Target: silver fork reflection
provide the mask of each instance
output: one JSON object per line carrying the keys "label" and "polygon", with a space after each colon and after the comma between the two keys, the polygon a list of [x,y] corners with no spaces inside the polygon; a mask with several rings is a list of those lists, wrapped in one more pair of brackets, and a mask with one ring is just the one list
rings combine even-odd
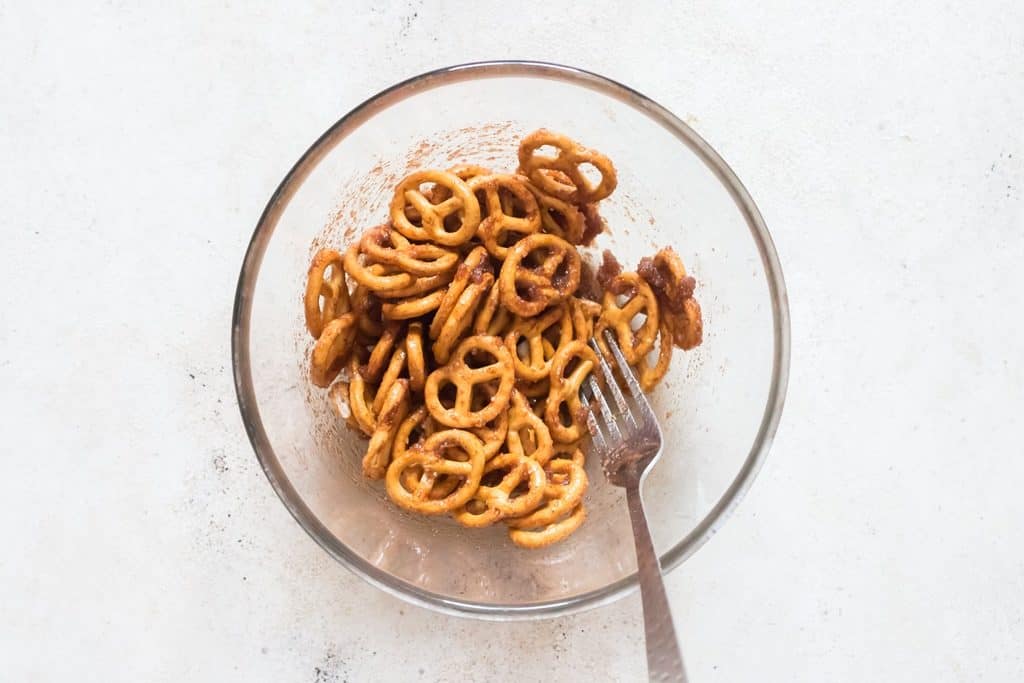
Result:
{"label": "silver fork reflection", "polygon": [[589,376],[588,385],[591,400],[597,404],[601,419],[596,418],[593,410],[588,411],[587,419],[594,449],[601,457],[602,468],[610,484],[626,488],[627,501],[635,543],[644,619],[648,674],[651,681],[687,681],[657,556],[654,550],[641,498],[640,487],[647,474],[660,457],[663,441],[660,426],[637,378],[625,359],[613,336],[606,329],[605,339],[628,388],[629,396],[624,395],[614,378],[611,369],[595,339],[590,342],[596,352],[605,382],[605,389],[612,399],[611,406],[593,373]]}

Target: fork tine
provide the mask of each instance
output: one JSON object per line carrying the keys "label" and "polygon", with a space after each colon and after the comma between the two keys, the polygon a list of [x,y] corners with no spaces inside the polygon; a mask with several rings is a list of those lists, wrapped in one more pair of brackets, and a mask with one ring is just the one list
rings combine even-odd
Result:
{"label": "fork tine", "polygon": [[598,359],[605,382],[618,408],[620,413],[625,415],[631,425],[635,428],[639,426],[637,421],[630,411],[625,397],[619,387],[610,367],[599,346],[595,340],[591,339],[590,344],[593,348]]}
{"label": "fork tine", "polygon": [[635,373],[629,365],[611,333],[606,330],[606,338],[609,347],[615,357],[617,365],[620,368],[633,396],[636,400],[641,410],[646,415],[653,416],[653,409],[641,387]]}
{"label": "fork tine", "polygon": [[592,373],[588,377],[588,386],[593,397],[597,402],[609,433],[610,440],[613,442],[622,442],[622,435],[617,425],[615,417],[612,413],[610,407],[601,391],[596,379]]}
{"label": "fork tine", "polygon": [[592,411],[588,411],[587,416],[587,425],[592,437],[592,442],[596,449],[602,456],[607,450],[607,445],[594,415]]}

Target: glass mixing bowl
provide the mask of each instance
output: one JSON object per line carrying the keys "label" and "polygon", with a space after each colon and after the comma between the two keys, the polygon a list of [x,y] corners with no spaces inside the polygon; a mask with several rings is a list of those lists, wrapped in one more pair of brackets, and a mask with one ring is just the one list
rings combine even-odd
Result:
{"label": "glass mixing bowl", "polygon": [[544,63],[492,62],[444,68],[397,84],[356,107],[319,138],[284,178],[261,216],[244,259],[237,288],[232,331],[234,376],[242,417],[258,459],[275,490],[300,525],[335,559],[378,587],[411,602],[448,613],[498,619],[533,618],[564,614],[613,601],[636,587],[636,565],[624,493],[603,480],[596,457],[589,459],[588,519],[566,541],[537,551],[512,545],[502,524],[485,530],[460,528],[451,519],[408,514],[387,500],[382,484],[362,477],[360,463],[367,442],[334,417],[324,391],[309,384],[307,360],[312,341],[304,328],[301,299],[311,253],[324,244],[343,250],[362,229],[383,222],[395,182],[414,169],[472,162],[498,169],[515,169],[518,139],[541,126],[561,132],[611,157],[618,171],[619,187],[600,207],[611,229],[596,246],[611,249],[628,268],[660,246],[673,245],[696,280],[705,323],[704,344],[691,352],[675,351],[670,373],[651,396],[665,433],[665,455],[645,482],[644,499],[655,545],[666,572],[681,564],[713,534],[750,485],[768,451],[783,406],[789,358],[789,326],[785,286],[771,238],[752,199],[731,170],[703,139],[670,112],[627,86],[578,69]]}

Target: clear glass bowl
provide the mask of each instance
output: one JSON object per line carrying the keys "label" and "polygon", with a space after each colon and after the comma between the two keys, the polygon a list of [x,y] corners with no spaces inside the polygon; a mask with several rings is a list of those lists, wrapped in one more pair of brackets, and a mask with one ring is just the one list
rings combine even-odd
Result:
{"label": "clear glass bowl", "polygon": [[510,542],[502,525],[483,530],[461,528],[448,519],[410,515],[389,502],[381,484],[364,479],[359,468],[366,441],[348,430],[331,412],[324,392],[309,384],[307,358],[312,341],[304,329],[301,300],[307,266],[314,250],[325,243],[341,249],[362,229],[383,222],[394,183],[413,169],[473,161],[497,169],[515,169],[518,138],[540,126],[562,132],[611,157],[619,173],[619,187],[600,207],[612,230],[597,243],[612,250],[628,268],[661,245],[673,245],[696,279],[705,322],[704,344],[691,353],[676,351],[669,375],[651,397],[666,433],[666,453],[645,483],[644,496],[656,548],[666,572],[677,566],[714,533],[751,483],[767,453],[780,416],[788,371],[789,327],[785,287],[771,238],[750,196],[721,158],[693,131],[663,107],[623,85],[578,69],[542,63],[492,62],[446,68],[407,80],[371,98],[337,122],[304,154],[274,193],[257,225],[240,273],[233,322],[233,367],[241,414],[259,461],[280,498],[304,529],[338,561],[380,588],[409,601],[444,612],[496,619],[534,618],[568,613],[619,599],[636,586],[636,565],[623,491],[606,484],[593,457],[589,461],[588,521],[566,541],[542,550],[521,550]]}

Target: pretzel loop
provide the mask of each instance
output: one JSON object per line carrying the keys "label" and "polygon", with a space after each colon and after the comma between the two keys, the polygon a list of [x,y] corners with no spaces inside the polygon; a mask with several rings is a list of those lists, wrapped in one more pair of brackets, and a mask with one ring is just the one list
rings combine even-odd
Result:
{"label": "pretzel loop", "polygon": [[304,296],[304,312],[306,328],[315,339],[319,338],[325,326],[334,319],[351,310],[350,297],[343,267],[343,258],[338,252],[330,249],[320,249],[315,255],[308,270],[306,290]]}
{"label": "pretzel loop", "polygon": [[579,286],[581,270],[580,256],[574,247],[562,239],[545,233],[537,233],[524,238],[515,244],[509,251],[502,265],[499,277],[500,302],[512,312],[524,318],[537,315],[546,308],[571,296]]}
{"label": "pretzel loop", "polygon": [[[450,427],[466,428],[481,427],[492,420],[507,407],[514,382],[510,355],[498,337],[478,335],[463,340],[456,349],[449,362],[431,373],[427,378],[424,391],[425,402],[432,416],[440,423]],[[484,390],[486,386],[496,383],[497,387],[487,404],[474,411],[472,404],[474,389]],[[440,391],[448,386],[453,386],[455,393],[450,407],[442,403]],[[494,360],[484,364],[482,359],[488,357]]]}
{"label": "pretzel loop", "polygon": [[470,189],[476,196],[484,216],[478,228],[478,234],[490,254],[499,259],[504,259],[511,244],[516,240],[516,236],[523,236],[535,233],[541,228],[541,217],[537,201],[530,189],[517,176],[496,174],[471,177],[467,184]]}

